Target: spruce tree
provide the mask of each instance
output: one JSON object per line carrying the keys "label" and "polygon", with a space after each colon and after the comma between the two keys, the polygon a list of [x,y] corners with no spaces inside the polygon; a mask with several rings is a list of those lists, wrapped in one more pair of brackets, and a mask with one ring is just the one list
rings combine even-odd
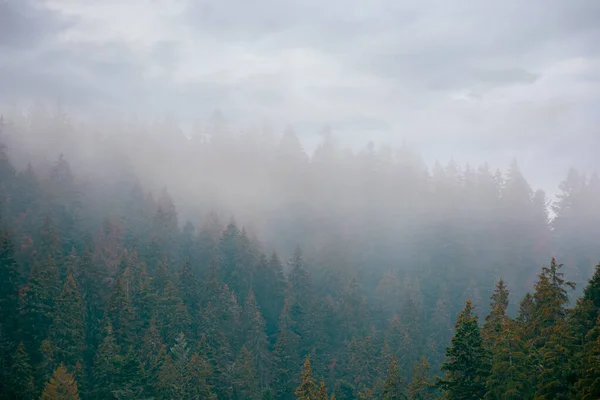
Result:
{"label": "spruce tree", "polygon": [[135,317],[134,310],[131,304],[127,289],[120,275],[115,282],[113,289],[106,311],[106,315],[112,326],[117,342],[121,347],[126,348],[137,343],[138,322]]}
{"label": "spruce tree", "polygon": [[64,365],[60,365],[54,372],[50,380],[46,383],[43,391],[40,400],[80,400],[77,382],[74,377],[69,373]]}
{"label": "spruce tree", "polygon": [[252,355],[253,365],[259,381],[263,387],[267,383],[271,360],[270,361],[269,344],[265,332],[266,326],[260,310],[256,301],[253,290],[251,288],[244,306],[242,320],[245,336],[244,345]]}
{"label": "spruce tree", "polygon": [[297,388],[295,392],[296,400],[313,400],[317,398],[318,391],[317,386],[314,379],[312,375],[312,371],[309,358],[307,358],[304,364],[303,369],[301,374],[302,380],[300,384]]}
{"label": "spruce tree", "polygon": [[17,263],[15,259],[14,248],[9,231],[0,228],[0,324],[5,331],[4,334],[12,336],[16,334],[17,329],[19,301],[18,291],[20,278]]}
{"label": "spruce tree", "polygon": [[477,400],[482,398],[486,395],[485,382],[489,374],[489,358],[483,344],[478,323],[478,319],[474,312],[471,302],[467,301],[465,307],[460,314],[455,325],[455,334],[446,352],[446,360],[442,365],[442,370],[446,373],[444,378],[439,380],[437,385],[445,394],[448,400]]}
{"label": "spruce tree", "polygon": [[106,333],[104,339],[98,348],[93,367],[93,392],[96,399],[102,399],[111,398],[115,390],[119,389],[119,383],[121,371],[121,365],[122,359],[120,355],[120,350],[114,335],[112,324],[109,322],[105,329]]}
{"label": "spruce tree", "polygon": [[62,292],[56,302],[56,308],[53,321],[50,330],[50,337],[56,349],[56,362],[68,365],[74,365],[79,361],[83,361],[83,352],[85,349],[84,312],[82,300],[77,289],[75,281],[71,273],[69,273],[65,281]]}
{"label": "spruce tree", "polygon": [[419,361],[416,362],[413,368],[412,378],[408,386],[408,398],[411,400],[434,400],[434,395],[433,390],[435,383],[430,374],[430,365],[426,357],[422,356]]}
{"label": "spruce tree", "polygon": [[30,363],[30,359],[23,344],[19,344],[15,356],[14,354],[10,375],[10,386],[8,391],[14,399],[33,399],[36,391],[34,379],[34,372]]}
{"label": "spruce tree", "polygon": [[395,400],[406,399],[407,397],[404,392],[404,385],[402,377],[400,373],[398,362],[399,361],[394,357],[388,367],[387,376],[383,385],[382,392],[382,399],[387,400]]}

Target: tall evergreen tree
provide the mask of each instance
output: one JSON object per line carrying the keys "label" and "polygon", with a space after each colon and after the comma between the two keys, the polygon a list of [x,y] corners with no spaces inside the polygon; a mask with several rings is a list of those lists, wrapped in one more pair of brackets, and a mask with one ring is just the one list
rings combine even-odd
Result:
{"label": "tall evergreen tree", "polygon": [[22,343],[18,345],[16,354],[14,355],[12,364],[8,391],[10,394],[10,398],[19,399],[33,399],[36,391],[34,377],[34,372],[30,363],[30,359]]}
{"label": "tall evergreen tree", "polygon": [[45,386],[41,396],[39,400],[80,400],[77,382],[73,376],[69,373],[64,365],[60,365],[54,372],[52,376]]}
{"label": "tall evergreen tree", "polygon": [[304,364],[302,372],[302,382],[298,387],[295,392],[296,396],[296,400],[313,400],[317,399],[318,391],[317,386],[314,379],[312,375],[312,371],[309,358],[307,358]]}
{"label": "tall evergreen tree", "polygon": [[451,346],[446,349],[446,360],[442,365],[442,369],[446,374],[444,378],[438,381],[438,387],[443,390],[449,400],[458,400],[481,399],[486,395],[485,382],[489,373],[488,355],[484,348],[478,324],[478,319],[474,312],[471,302],[467,301],[465,307],[460,314],[455,325],[455,332]]}
{"label": "tall evergreen tree", "polygon": [[75,281],[71,273],[69,273],[65,281],[62,292],[56,302],[56,309],[54,313],[54,318],[50,330],[50,337],[53,343],[56,347],[56,358],[57,362],[67,365],[74,365],[79,361],[83,361],[83,353],[85,349],[84,312],[82,300],[77,289]]}
{"label": "tall evergreen tree", "polygon": [[398,361],[395,357],[388,367],[387,376],[383,385],[382,391],[381,395],[384,400],[395,400],[406,399],[407,397],[404,392],[404,387],[403,380],[400,373],[399,368]]}

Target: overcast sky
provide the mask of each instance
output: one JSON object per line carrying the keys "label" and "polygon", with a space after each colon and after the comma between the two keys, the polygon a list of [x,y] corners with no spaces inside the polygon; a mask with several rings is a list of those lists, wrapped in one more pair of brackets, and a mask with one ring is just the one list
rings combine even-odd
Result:
{"label": "overcast sky", "polygon": [[517,155],[525,170],[552,169],[550,174],[535,173],[542,179],[570,165],[588,169],[600,167],[596,159],[600,145],[600,0],[408,0],[181,0],[0,0],[0,101],[59,100],[66,106],[92,112],[170,113],[187,125],[219,108],[232,123],[247,124],[267,118],[277,127],[290,123],[308,142],[327,123],[344,143],[361,146],[369,141],[396,143],[407,138],[427,156],[476,162],[486,159],[497,165]]}

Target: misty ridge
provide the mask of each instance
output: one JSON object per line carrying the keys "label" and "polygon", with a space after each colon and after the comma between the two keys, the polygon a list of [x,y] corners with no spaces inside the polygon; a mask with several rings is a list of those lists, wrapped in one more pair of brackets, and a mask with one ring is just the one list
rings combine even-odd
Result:
{"label": "misty ridge", "polygon": [[[222,113],[214,113],[198,134],[186,138],[173,119],[151,124],[133,121],[81,123],[59,106],[49,112],[39,103],[24,113],[8,109],[0,123],[0,363],[0,398],[39,398],[43,400],[114,399],[319,399],[474,399],[537,399],[539,395],[572,393],[575,400],[598,392],[595,366],[600,309],[600,180],[596,174],[565,170],[554,200],[532,188],[513,159],[506,170],[451,162],[428,166],[414,148],[368,145],[356,152],[344,147],[331,129],[323,129],[321,143],[308,155],[291,127],[278,134],[266,126],[239,130],[229,125]],[[571,363],[567,369],[556,357]]]}
{"label": "misty ridge", "polygon": [[[326,127],[320,133],[321,141],[309,155],[292,126],[275,133],[267,122],[245,128],[231,126],[220,111],[214,112],[205,123],[195,125],[190,139],[171,117],[153,121],[107,119],[77,121],[58,105],[48,106],[37,103],[27,110],[7,109],[3,117],[2,139],[11,160],[22,173],[30,166],[42,180],[48,179],[59,158],[67,162],[75,179],[76,193],[95,207],[89,230],[98,229],[104,216],[117,222],[124,217],[122,208],[136,196],[145,200],[150,214],[159,206],[176,209],[178,229],[197,234],[205,224],[236,222],[267,252],[273,248],[288,257],[298,245],[306,252],[323,294],[341,289],[347,276],[360,277],[369,293],[385,282],[384,272],[433,293],[456,278],[461,295],[456,298],[458,310],[466,293],[478,292],[474,301],[482,313],[487,306],[483,294],[490,292],[498,278],[504,279],[518,299],[534,284],[539,268],[552,254],[565,263],[567,278],[584,285],[600,257],[600,181],[597,174],[567,170],[562,177],[555,176],[557,197],[549,199],[543,191],[534,189],[520,171],[517,159],[507,159],[504,166],[458,164],[460,160],[426,165],[414,147],[378,146],[370,142],[356,152],[345,146],[335,132]],[[338,282],[320,281],[327,277]]]}

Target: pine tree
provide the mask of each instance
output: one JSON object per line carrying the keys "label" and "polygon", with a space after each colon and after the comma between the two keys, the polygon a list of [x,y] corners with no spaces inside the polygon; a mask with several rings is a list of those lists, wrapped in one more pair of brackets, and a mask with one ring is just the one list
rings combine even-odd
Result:
{"label": "pine tree", "polygon": [[329,400],[329,396],[328,395],[326,386],[324,381],[321,381],[317,397],[318,400]]}
{"label": "pine tree", "polygon": [[49,256],[44,267],[36,262],[32,270],[27,284],[22,293],[21,311],[23,328],[24,340],[26,347],[30,352],[36,350],[41,342],[47,335],[47,331],[50,326],[55,309],[55,302],[60,292],[60,288],[58,270],[54,260]]}
{"label": "pine tree", "polygon": [[0,325],[4,327],[6,335],[13,335],[17,330],[17,321],[19,302],[18,294],[19,282],[19,273],[17,264],[14,257],[14,249],[10,235],[8,231],[0,229]]}
{"label": "pine tree", "polygon": [[131,303],[123,279],[119,276],[116,281],[106,310],[106,315],[112,326],[117,342],[121,347],[126,348],[137,343],[137,323]]}
{"label": "pine tree", "polygon": [[302,372],[302,382],[298,387],[295,392],[296,398],[298,400],[313,400],[317,398],[318,392],[317,386],[313,377],[310,363],[310,359],[306,358]]}
{"label": "pine tree", "polygon": [[175,343],[177,336],[182,333],[190,337],[190,331],[191,319],[186,306],[181,298],[176,286],[169,280],[162,295],[158,300],[157,321],[160,325],[160,329],[161,335],[165,340],[168,345]]}
{"label": "pine tree", "polygon": [[121,371],[121,361],[120,350],[115,337],[111,323],[109,322],[106,327],[106,335],[103,341],[98,348],[93,368],[93,376],[94,384],[93,391],[96,399],[104,399],[111,398],[114,391],[119,389],[119,383]]}
{"label": "pine tree", "polygon": [[142,343],[139,350],[141,363],[150,380],[154,382],[158,374],[163,355],[164,349],[161,336],[156,325],[156,319],[152,317],[150,324],[143,337]]}
{"label": "pine tree", "polygon": [[277,392],[275,396],[279,398],[288,393],[292,393],[295,387],[296,371],[301,365],[301,358],[299,354],[300,339],[293,329],[294,322],[290,319],[288,303],[287,301],[280,317],[279,330],[273,352],[274,370],[274,381],[273,386]]}
{"label": "pine tree", "polygon": [[79,361],[83,361],[83,352],[85,348],[84,313],[82,300],[77,289],[75,281],[71,273],[69,273],[65,281],[62,292],[56,302],[56,309],[50,331],[50,337],[56,348],[56,358],[57,362],[67,365],[74,365]]}
{"label": "pine tree", "polygon": [[433,400],[434,398],[433,389],[435,384],[430,374],[430,365],[425,356],[422,356],[419,361],[415,363],[413,370],[412,379],[408,386],[408,398],[411,400]]}
{"label": "pine tree", "polygon": [[490,313],[486,316],[484,325],[481,332],[484,339],[488,344],[493,341],[502,330],[506,319],[506,312],[508,305],[509,292],[501,278],[497,283],[491,298],[492,302],[490,304]]}
{"label": "pine tree", "polygon": [[286,284],[282,265],[276,252],[273,252],[269,260],[263,253],[257,264],[256,276],[254,282],[255,293],[256,299],[263,313],[266,323],[266,329],[269,336],[275,334],[277,330],[278,319],[284,306],[285,298],[285,288]]}
{"label": "pine tree", "polygon": [[45,386],[41,396],[39,400],[80,400],[77,382],[73,376],[69,373],[64,365],[60,365],[54,372],[52,376]]}
{"label": "pine tree", "polygon": [[404,386],[402,378],[399,371],[398,360],[394,357],[392,361],[389,365],[388,368],[387,376],[383,385],[382,392],[382,398],[385,400],[393,400],[406,399],[406,395],[404,393]]}
{"label": "pine tree", "polygon": [[10,398],[21,399],[30,399],[34,398],[35,390],[35,386],[33,369],[30,363],[30,359],[23,344],[19,344],[15,356],[14,354],[10,375],[10,385],[9,392],[12,397]]}
{"label": "pine tree", "polygon": [[182,268],[178,275],[178,280],[179,292],[181,293],[181,297],[191,315],[196,315],[200,306],[200,285],[192,269],[189,258],[186,258]]}
{"label": "pine tree", "polygon": [[254,296],[254,292],[251,288],[244,306],[242,318],[242,322],[244,327],[245,338],[244,345],[253,357],[253,365],[259,381],[262,386],[266,386],[268,379],[268,372],[270,369],[270,363],[269,344],[265,333],[266,325]]}
{"label": "pine tree", "polygon": [[39,352],[41,359],[37,367],[37,374],[41,380],[39,383],[41,388],[46,381],[50,378],[53,372],[56,368],[58,366],[55,357],[55,348],[50,340],[45,339],[40,346]]}
{"label": "pine tree", "polygon": [[569,302],[567,288],[574,289],[574,283],[565,280],[564,275],[560,270],[562,266],[553,258],[549,267],[544,266],[535,287],[534,297],[535,305],[532,323],[534,335],[531,342],[537,351],[537,356],[542,366],[541,372],[536,380],[536,398],[543,399],[567,399],[569,376],[572,372],[567,367],[571,350],[566,347],[569,341],[564,337],[564,333],[568,331],[566,321],[567,313],[566,306]]}
{"label": "pine tree", "polygon": [[491,358],[491,364],[490,373],[486,381],[487,398],[513,400],[531,398],[533,394],[533,387],[530,377],[537,368],[531,355],[531,351],[527,343],[520,337],[517,324],[507,317],[500,321],[500,325],[496,327],[495,336],[489,347]]}
{"label": "pine tree", "polygon": [[571,358],[571,364],[575,373],[575,389],[585,399],[591,399],[600,396],[600,369],[597,361],[600,349],[599,341],[600,333],[600,263],[584,290],[583,296],[577,300],[577,304],[571,311],[568,322],[569,327],[568,332],[569,345],[573,348],[573,354]]}
{"label": "pine tree", "polygon": [[233,366],[234,374],[233,380],[235,397],[241,399],[258,400],[260,396],[259,380],[255,371],[254,361],[254,357],[245,346],[243,346],[238,357]]}
{"label": "pine tree", "polygon": [[461,312],[455,325],[455,332],[451,346],[446,349],[446,360],[442,365],[442,371],[446,372],[444,379],[439,380],[437,386],[442,389],[449,400],[474,400],[483,398],[486,394],[485,381],[489,373],[488,356],[483,344],[478,323],[478,318],[473,312],[473,307],[468,300],[462,312]]}
{"label": "pine tree", "polygon": [[176,398],[190,398],[192,389],[190,385],[191,375],[189,369],[189,365],[191,358],[191,351],[188,346],[187,341],[183,333],[180,333],[175,340],[174,345],[170,348],[170,353],[166,356],[165,361],[159,372],[158,382],[163,398],[167,399]]}
{"label": "pine tree", "polygon": [[208,383],[212,373],[212,368],[209,362],[203,357],[198,354],[200,353],[194,353],[190,359],[188,368],[190,376],[191,399],[196,399],[217,400],[216,394],[214,392],[212,386]]}

